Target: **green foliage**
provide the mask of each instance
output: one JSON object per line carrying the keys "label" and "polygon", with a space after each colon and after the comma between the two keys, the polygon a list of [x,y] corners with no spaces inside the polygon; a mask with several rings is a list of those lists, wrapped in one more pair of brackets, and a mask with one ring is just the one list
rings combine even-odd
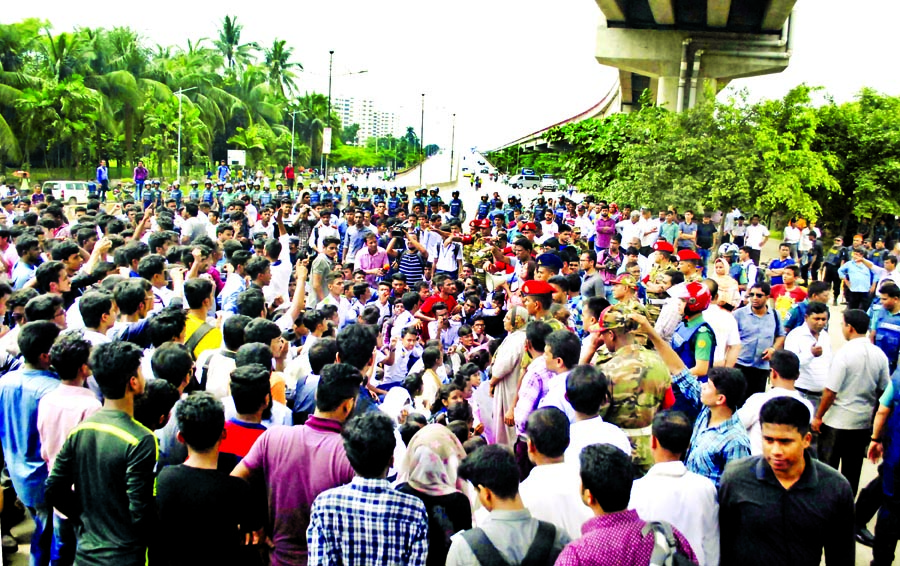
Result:
{"label": "green foliage", "polygon": [[816,89],[801,84],[781,99],[749,102],[745,92],[738,92],[722,102],[707,92],[709,102],[677,115],[644,101],[639,111],[565,125],[547,132],[546,140],[565,151],[530,161],[511,148],[492,154],[495,164],[506,171],[531,165],[542,173],[553,172],[554,161],[563,175],[586,192],[608,199],[651,206],[727,210],[736,206],[746,211],[776,212],[839,224],[848,217],[848,210],[860,216],[898,212],[900,153],[900,99],[863,89],[855,102],[814,106],[811,98]]}

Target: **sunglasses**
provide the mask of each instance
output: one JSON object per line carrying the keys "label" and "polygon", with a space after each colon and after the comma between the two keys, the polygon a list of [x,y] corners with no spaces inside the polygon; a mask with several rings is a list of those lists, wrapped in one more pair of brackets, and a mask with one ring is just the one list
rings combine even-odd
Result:
{"label": "sunglasses", "polygon": [[751,297],[766,297],[766,295],[762,293],[749,293],[748,296]]}

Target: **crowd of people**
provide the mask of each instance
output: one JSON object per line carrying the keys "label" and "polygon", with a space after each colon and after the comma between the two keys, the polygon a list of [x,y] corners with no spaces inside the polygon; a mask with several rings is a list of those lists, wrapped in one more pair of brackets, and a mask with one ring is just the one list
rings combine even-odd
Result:
{"label": "crowd of people", "polygon": [[[760,263],[770,233],[757,215],[683,212],[621,206],[596,199],[538,198],[531,204],[485,192],[468,212],[457,191],[445,202],[437,189],[373,188],[343,182],[258,189],[210,181],[179,199],[159,197],[147,179],[132,202],[64,208],[49,195],[0,202],[0,441],[5,470],[1,524],[5,550],[17,547],[9,529],[27,512],[35,525],[30,548],[32,564],[444,565],[551,564],[565,565],[747,564],[853,565],[857,541],[873,547],[874,565],[891,565],[899,534],[900,376],[900,290],[896,254],[884,252],[889,230],[866,250],[869,231],[824,251],[819,228],[790,222],[776,258]],[[865,455],[881,463],[877,479],[858,490]],[[839,326],[847,344],[832,346],[829,325]],[[874,536],[866,527],[879,514]]]}

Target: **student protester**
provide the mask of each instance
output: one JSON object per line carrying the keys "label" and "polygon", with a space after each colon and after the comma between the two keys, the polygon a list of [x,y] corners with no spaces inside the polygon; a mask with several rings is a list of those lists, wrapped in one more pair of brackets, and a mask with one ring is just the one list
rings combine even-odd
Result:
{"label": "student protester", "polygon": [[763,442],[763,455],[746,458],[731,465],[723,476],[719,492],[721,552],[721,564],[732,566],[768,564],[783,564],[814,566],[821,564],[823,549],[827,566],[855,564],[854,521],[854,496],[848,481],[828,465],[811,457],[808,450],[811,440],[808,418],[808,408],[799,401],[789,397],[776,397],[763,405],[760,416]]}
{"label": "student protester", "polygon": [[303,426],[270,428],[259,437],[247,455],[232,471],[232,475],[247,480],[256,477],[263,478],[268,488],[268,502],[270,511],[267,528],[272,544],[270,557],[273,565],[301,566],[307,563],[307,529],[310,519],[310,512],[314,499],[327,489],[348,483],[354,478],[354,471],[348,459],[340,433],[343,425],[355,408],[361,382],[359,371],[347,364],[333,364],[323,368],[316,395],[316,411]]}
{"label": "student protester", "polygon": [[[582,499],[595,515],[582,528],[583,537],[567,545],[556,562],[556,566],[597,566],[611,564],[619,566],[644,566],[649,563],[656,548],[656,528],[647,528],[647,524],[634,509],[627,509],[634,480],[634,471],[631,459],[619,449],[607,444],[587,446],[580,455],[580,468]],[[696,556],[682,533],[668,525],[663,525],[671,529],[679,551],[696,564]]]}
{"label": "student protester", "polygon": [[233,369],[231,376],[231,394],[237,415],[224,424],[225,435],[219,446],[219,470],[230,473],[241,459],[245,457],[253,445],[266,429],[262,422],[263,414],[269,407],[272,400],[269,382],[270,370],[258,364],[252,364]]}
{"label": "student protester", "polygon": [[464,481],[458,477],[458,465],[465,457],[465,452],[459,441],[445,425],[431,424],[419,430],[406,444],[404,468],[407,481],[397,486],[398,491],[417,497],[424,503],[428,518],[428,543],[427,566],[441,566],[445,564],[452,534],[472,527],[472,516],[470,502],[465,493]]}
{"label": "student protester", "polygon": [[581,350],[581,342],[573,332],[566,330],[557,330],[546,336],[544,355],[547,369],[555,374],[548,384],[548,394],[538,403],[539,408],[550,407],[556,407],[565,413],[570,422],[575,421],[575,412],[566,396],[566,381],[570,371],[577,365]]}
{"label": "student protester", "polygon": [[534,466],[529,475],[519,486],[519,493],[524,505],[536,519],[546,521],[563,531],[573,540],[580,536],[582,526],[591,516],[590,511],[584,506],[577,488],[578,483],[577,468],[564,462],[564,455],[569,443],[569,421],[567,416],[555,406],[536,410],[527,418],[527,443],[528,456]]}
{"label": "student protester", "polygon": [[809,408],[811,421],[815,411],[812,403],[804,398],[803,394],[796,390],[795,384],[800,372],[800,360],[796,354],[787,350],[779,350],[774,353],[771,360],[770,389],[762,393],[757,393],[749,397],[737,412],[737,416],[746,430],[750,439],[752,456],[762,454],[762,445],[761,426],[759,421],[760,409],[769,400],[776,397],[787,396],[796,398]]}
{"label": "student protester", "polygon": [[386,564],[401,564],[413,566],[425,566],[428,549],[428,518],[425,505],[420,498],[393,489],[385,478],[390,467],[395,447],[394,424],[388,416],[378,410],[360,415],[349,421],[341,434],[344,440],[344,449],[356,475],[350,484],[327,490],[317,497],[310,510],[309,528],[306,533],[310,563],[350,566],[372,564],[372,556]]}
{"label": "student protester", "polygon": [[178,425],[178,439],[187,446],[188,456],[184,464],[166,467],[159,475],[157,499],[160,520],[152,555],[163,563],[172,566],[184,566],[205,563],[236,566],[246,564],[253,558],[244,543],[244,535],[261,526],[262,518],[253,516],[250,488],[247,483],[218,470],[219,446],[226,436],[224,413],[221,403],[208,393],[198,391],[179,404],[176,414]]}
{"label": "student protester", "polygon": [[[88,363],[92,345],[76,330],[59,335],[50,350],[50,363],[59,375],[60,385],[41,398],[38,406],[37,425],[40,436],[41,454],[47,465],[48,470],[52,469],[57,455],[71,430],[85,419],[101,409],[101,404],[90,390],[83,385],[91,372]],[[53,514],[53,556],[57,557],[58,564],[73,564],[75,556],[76,538],[75,526],[72,521],[58,514]]]}
{"label": "student protester", "polygon": [[719,536],[717,495],[715,484],[709,479],[687,470],[682,460],[690,445],[693,427],[685,414],[675,411],[665,411],[655,415],[652,427],[651,447],[655,463],[644,477],[636,480],[632,487],[629,508],[635,510],[642,519],[650,521],[667,521],[682,532],[696,554],[700,566],[717,566],[719,562]]}
{"label": "student protester", "polygon": [[497,563],[499,558],[510,564],[520,564],[526,556],[532,558],[535,564],[552,564],[564,546],[570,539],[564,531],[534,518],[524,506],[518,492],[519,484],[519,474],[514,456],[508,448],[495,444],[478,448],[464,459],[459,468],[459,476],[468,481],[476,490],[479,502],[489,513],[489,520],[479,527],[453,536],[447,559],[446,566],[467,566],[478,563],[482,564]]}
{"label": "student protester", "polygon": [[48,475],[48,467],[43,457],[37,420],[40,401],[60,385],[58,374],[51,367],[50,350],[61,330],[51,321],[35,321],[24,324],[18,336],[18,347],[25,362],[23,368],[7,373],[0,381],[0,442],[10,479],[18,497],[35,523],[35,529],[31,537],[30,550],[33,564],[46,564],[50,561],[53,530],[49,497],[45,500],[45,481]]}
{"label": "student protester", "polygon": [[90,357],[90,367],[104,397],[103,408],[74,429],[61,449],[47,483],[47,502],[64,515],[81,523],[82,527],[76,552],[76,563],[100,563],[138,566],[146,563],[147,548],[155,531],[157,519],[154,498],[156,455],[156,441],[151,431],[136,422],[133,418],[135,396],[143,392],[145,383],[141,365],[141,350],[130,342],[112,342],[95,347]]}
{"label": "student protester", "polygon": [[600,415],[600,409],[611,403],[610,382],[602,371],[592,365],[578,365],[573,368],[566,379],[566,398],[570,403],[575,413],[575,418],[570,427],[570,441],[564,455],[567,464],[578,466],[580,453],[587,445],[604,443],[614,445],[630,456],[633,452],[629,437],[616,425],[606,422]]}

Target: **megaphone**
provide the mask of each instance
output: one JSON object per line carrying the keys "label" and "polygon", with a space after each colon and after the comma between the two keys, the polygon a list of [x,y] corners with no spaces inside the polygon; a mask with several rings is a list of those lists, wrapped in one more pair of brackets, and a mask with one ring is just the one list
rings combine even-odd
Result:
{"label": "megaphone", "polygon": [[498,273],[486,273],[486,287],[488,292],[493,292],[495,288],[500,286],[507,282],[508,278],[508,274],[502,272]]}

